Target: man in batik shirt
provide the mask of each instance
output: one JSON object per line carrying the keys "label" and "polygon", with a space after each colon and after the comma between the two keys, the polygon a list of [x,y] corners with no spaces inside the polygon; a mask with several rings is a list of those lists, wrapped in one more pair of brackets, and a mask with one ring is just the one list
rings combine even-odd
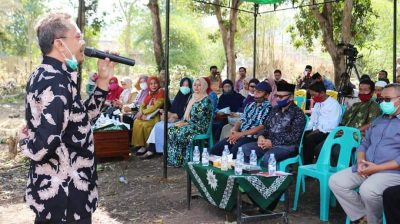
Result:
{"label": "man in batik shirt", "polygon": [[279,83],[277,86],[277,92],[274,97],[277,97],[277,105],[269,113],[264,123],[264,128],[262,133],[258,137],[257,142],[249,143],[242,146],[244,153],[246,162],[249,161],[251,150],[255,150],[258,158],[262,158],[262,165],[268,168],[268,161],[271,154],[274,154],[277,162],[281,161],[299,154],[297,148],[299,145],[303,131],[304,131],[306,119],[304,114],[301,109],[294,104],[293,100],[295,85],[284,83]]}
{"label": "man in batik shirt", "polygon": [[43,62],[30,76],[27,84],[26,107],[26,127],[22,129],[20,136],[20,146],[23,153],[30,158],[30,166],[25,197],[26,202],[36,214],[35,223],[78,223],[82,224],[91,223],[91,214],[95,211],[98,198],[96,181],[97,177],[94,153],[93,136],[90,125],[100,112],[107,94],[109,81],[113,73],[114,64],[107,59],[98,61],[98,73],[99,77],[96,83],[97,87],[87,101],[82,101],[78,91],[77,72],[78,63],[83,62],[84,57],[83,52],[85,43],[80,30],[68,14],[54,13],[46,16],[37,26],[37,34],[39,45],[43,55]]}

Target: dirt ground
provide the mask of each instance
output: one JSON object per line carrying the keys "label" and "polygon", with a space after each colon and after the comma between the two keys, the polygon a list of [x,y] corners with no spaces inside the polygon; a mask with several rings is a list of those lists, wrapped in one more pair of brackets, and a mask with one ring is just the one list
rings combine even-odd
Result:
{"label": "dirt ground", "polygon": [[[97,224],[132,223],[178,223],[182,224],[191,223],[234,223],[234,215],[212,206],[202,199],[192,199],[192,210],[186,210],[186,175],[184,169],[168,168],[168,180],[162,179],[162,156],[143,162],[133,155],[128,161],[116,160],[100,161],[98,168],[99,184],[99,206],[93,217],[93,223]],[[13,160],[8,160],[8,150],[6,144],[0,144],[0,224],[20,224],[33,223],[34,215],[24,204],[23,199],[27,170],[27,161],[20,154]],[[319,218],[319,185],[317,181],[309,179],[306,186],[306,193],[300,196],[298,210],[289,214],[290,223],[309,224],[320,223]],[[14,128],[23,121],[23,108],[17,104],[5,106],[0,104],[0,125],[7,123],[10,128]],[[344,223],[345,214],[339,205],[330,209],[330,223]],[[258,223],[280,223],[281,220],[269,220]],[[127,184],[118,181],[121,175],[127,179]],[[20,114],[20,118],[9,118],[8,114]],[[293,196],[294,183],[290,189]],[[283,204],[279,204],[278,209],[282,208]],[[0,139],[5,137],[0,135]]]}

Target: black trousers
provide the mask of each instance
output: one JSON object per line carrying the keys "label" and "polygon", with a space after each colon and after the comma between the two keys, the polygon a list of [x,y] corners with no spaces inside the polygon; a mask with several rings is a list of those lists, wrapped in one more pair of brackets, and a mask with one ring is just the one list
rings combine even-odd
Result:
{"label": "black trousers", "polygon": [[[77,221],[71,221],[67,220],[67,224],[90,224],[92,223],[92,219],[91,215],[88,217],[84,218]],[[35,224],[57,224],[59,223],[54,221],[48,220],[44,220],[40,219],[37,217],[36,216],[34,223]]]}
{"label": "black trousers", "polygon": [[383,193],[383,201],[384,211],[386,218],[386,223],[389,224],[399,224],[400,222],[400,211],[399,207],[400,201],[400,185],[396,186],[393,186],[386,189]]}
{"label": "black trousers", "polygon": [[303,153],[304,165],[312,164],[314,160],[314,157],[318,158],[319,152],[318,144],[319,146],[319,144],[324,142],[327,137],[329,133],[325,133],[315,130],[317,131],[306,131],[304,135],[303,144]]}
{"label": "black trousers", "polygon": [[237,140],[236,144],[230,144],[227,140],[229,139],[227,138],[226,138],[220,141],[214,145],[209,154],[221,156],[225,145],[228,145],[229,148],[231,153],[233,154],[233,157],[235,160],[237,152],[240,146],[252,142],[256,142],[257,140],[258,139],[247,137],[242,137]]}

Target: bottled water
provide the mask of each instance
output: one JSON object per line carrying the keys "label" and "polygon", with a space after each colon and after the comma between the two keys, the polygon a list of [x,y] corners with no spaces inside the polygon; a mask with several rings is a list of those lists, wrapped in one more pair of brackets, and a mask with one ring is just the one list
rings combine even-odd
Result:
{"label": "bottled water", "polygon": [[205,148],[203,149],[202,158],[202,166],[208,166],[209,164],[209,156],[207,148]]}
{"label": "bottled water", "polygon": [[255,166],[257,166],[257,156],[255,152],[255,150],[251,150],[250,159],[250,165]]}
{"label": "bottled water", "polygon": [[242,149],[242,147],[239,147],[236,158],[235,165],[235,175],[242,175],[244,160],[244,155]]}
{"label": "bottled water", "polygon": [[200,152],[198,146],[195,146],[195,148],[193,152],[193,163],[195,164],[199,164],[200,162]]}
{"label": "bottled water", "polygon": [[268,171],[270,176],[272,176],[276,174],[276,160],[274,155],[273,153],[271,154],[270,155],[268,162]]}
{"label": "bottled water", "polygon": [[227,171],[228,169],[228,160],[229,150],[228,145],[225,145],[224,148],[221,159],[221,170],[223,171]]}
{"label": "bottled water", "polygon": [[237,160],[240,159],[243,165],[244,163],[244,154],[241,146],[240,148],[239,146],[236,158]]}

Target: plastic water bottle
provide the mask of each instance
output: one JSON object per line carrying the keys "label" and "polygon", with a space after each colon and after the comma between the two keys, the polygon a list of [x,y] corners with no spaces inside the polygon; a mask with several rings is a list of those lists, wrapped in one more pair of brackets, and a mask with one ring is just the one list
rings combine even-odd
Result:
{"label": "plastic water bottle", "polygon": [[193,152],[193,163],[195,164],[199,164],[200,162],[200,152],[198,146],[195,146],[195,148]]}
{"label": "plastic water bottle", "polygon": [[235,166],[235,175],[242,175],[244,159],[244,155],[242,149],[242,147],[239,147],[238,152],[236,157]]}
{"label": "plastic water bottle", "polygon": [[229,150],[228,145],[225,145],[224,148],[221,159],[221,170],[223,171],[227,171],[228,169],[228,160]]}
{"label": "plastic water bottle", "polygon": [[240,159],[243,165],[244,163],[244,154],[241,146],[240,148],[239,146],[236,158],[237,160]]}
{"label": "plastic water bottle", "polygon": [[209,164],[209,156],[207,148],[205,148],[203,149],[202,158],[202,166],[208,166]]}
{"label": "plastic water bottle", "polygon": [[274,176],[276,173],[276,161],[275,156],[272,152],[272,155],[271,153],[268,161],[268,168],[269,176]]}
{"label": "plastic water bottle", "polygon": [[251,150],[250,159],[250,165],[255,166],[257,166],[257,156],[255,152],[255,150]]}

